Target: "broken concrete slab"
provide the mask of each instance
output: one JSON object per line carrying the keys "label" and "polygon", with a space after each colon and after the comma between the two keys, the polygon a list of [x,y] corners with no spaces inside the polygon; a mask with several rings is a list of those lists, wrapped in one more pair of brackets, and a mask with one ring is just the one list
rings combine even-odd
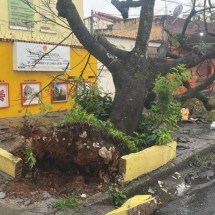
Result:
{"label": "broken concrete slab", "polygon": [[121,207],[106,214],[107,215],[125,215],[140,214],[149,215],[153,213],[157,208],[158,210],[158,203],[156,198],[151,196],[152,195],[136,195],[125,202]]}

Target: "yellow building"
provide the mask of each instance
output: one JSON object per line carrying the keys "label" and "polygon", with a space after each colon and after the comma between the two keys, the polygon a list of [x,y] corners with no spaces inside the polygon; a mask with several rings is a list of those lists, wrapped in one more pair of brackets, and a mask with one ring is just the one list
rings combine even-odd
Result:
{"label": "yellow building", "polygon": [[[39,113],[44,106],[51,106],[53,111],[65,110],[71,107],[71,102],[69,96],[72,90],[72,80],[79,77],[85,67],[89,54],[83,49],[78,41],[73,35],[68,35],[72,32],[68,28],[67,24],[64,19],[58,18],[56,8],[56,0],[25,0],[26,4],[21,0],[2,0],[0,10],[0,118],[20,116],[24,115],[27,111],[34,114]],[[96,59],[90,58],[89,63],[83,75],[84,80],[88,82],[95,82],[96,66]],[[83,0],[75,0],[74,3],[83,19]]]}

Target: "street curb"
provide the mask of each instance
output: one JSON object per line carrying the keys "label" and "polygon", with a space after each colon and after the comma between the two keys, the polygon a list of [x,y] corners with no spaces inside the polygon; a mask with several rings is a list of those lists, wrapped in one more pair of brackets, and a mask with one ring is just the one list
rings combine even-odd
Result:
{"label": "street curb", "polygon": [[[151,185],[159,180],[161,180],[172,174],[177,171],[185,167],[195,154],[203,154],[211,151],[215,146],[215,142],[205,144],[201,147],[198,149],[190,151],[181,155],[180,155],[165,165],[150,173],[136,179],[125,184],[124,189],[125,189],[127,193],[127,197],[129,198],[135,195],[142,194],[143,192],[143,188]],[[88,206],[97,204],[108,203],[112,203],[112,198],[110,194],[106,193],[98,193],[93,196],[89,198],[84,202],[84,206]]]}
{"label": "street curb", "polygon": [[1,170],[4,174],[5,173],[14,178],[19,178],[21,176],[22,170],[22,159],[14,156],[12,154],[5,150],[1,148],[0,149],[0,172]]}
{"label": "street curb", "polygon": [[174,141],[171,142],[165,145],[159,145],[161,146],[155,145],[147,148],[138,152],[129,154],[121,157],[119,167],[119,171],[120,175],[123,175],[123,181],[126,183],[153,171],[166,164],[170,161],[176,158],[176,149],[177,143]]}
{"label": "street curb", "polygon": [[156,210],[158,209],[158,203],[157,198],[153,197],[151,196],[153,195],[137,195],[129,199],[120,207],[107,213],[106,215],[119,215],[136,214],[151,214]]}

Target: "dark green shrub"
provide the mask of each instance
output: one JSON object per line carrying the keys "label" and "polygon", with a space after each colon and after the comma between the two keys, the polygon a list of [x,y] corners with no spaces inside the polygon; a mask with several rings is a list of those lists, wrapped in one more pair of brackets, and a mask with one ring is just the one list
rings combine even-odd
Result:
{"label": "dark green shrub", "polygon": [[126,192],[124,189],[114,186],[109,186],[108,189],[108,191],[111,195],[113,199],[113,204],[116,206],[121,206],[126,200],[127,199]]}
{"label": "dark green shrub", "polygon": [[90,114],[94,114],[96,118],[102,120],[106,120],[108,119],[111,112],[112,106],[112,98],[110,93],[105,92],[95,84],[87,84],[83,82],[80,82],[74,95],[75,97],[75,103],[80,105],[86,112]]}
{"label": "dark green shrub", "polygon": [[180,112],[180,104],[174,100],[174,96],[178,88],[181,86],[184,79],[188,78],[189,74],[183,65],[180,65],[173,70],[177,73],[168,74],[168,77],[158,77],[155,83],[154,91],[157,96],[156,100],[152,106],[147,112],[142,115],[142,118],[138,129],[137,134],[145,134],[145,141],[139,143],[138,148],[141,149],[155,144],[158,145],[162,145],[167,143],[171,141],[173,133],[178,127],[177,123],[181,117]]}

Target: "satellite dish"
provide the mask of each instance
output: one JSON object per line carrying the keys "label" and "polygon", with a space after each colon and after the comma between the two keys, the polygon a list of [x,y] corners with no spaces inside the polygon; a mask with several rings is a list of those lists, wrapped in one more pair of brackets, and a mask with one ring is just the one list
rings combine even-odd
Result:
{"label": "satellite dish", "polygon": [[173,18],[176,19],[177,19],[179,15],[180,15],[183,10],[183,6],[181,5],[179,5],[174,9],[173,14]]}

